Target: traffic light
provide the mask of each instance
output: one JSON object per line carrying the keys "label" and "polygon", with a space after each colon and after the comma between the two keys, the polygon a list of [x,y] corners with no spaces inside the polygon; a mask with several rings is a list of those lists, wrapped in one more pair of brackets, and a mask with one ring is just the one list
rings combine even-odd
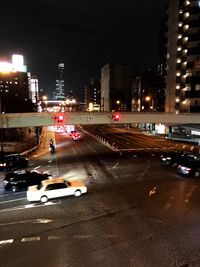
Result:
{"label": "traffic light", "polygon": [[55,117],[57,118],[56,119],[58,123],[62,123],[64,120],[64,116],[60,115]]}
{"label": "traffic light", "polygon": [[114,114],[112,116],[113,121],[119,121],[121,117],[122,116],[118,113]]}

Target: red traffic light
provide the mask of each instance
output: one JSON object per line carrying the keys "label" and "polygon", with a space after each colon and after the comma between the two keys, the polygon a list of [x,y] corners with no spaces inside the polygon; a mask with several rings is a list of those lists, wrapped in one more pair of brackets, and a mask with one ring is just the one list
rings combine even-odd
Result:
{"label": "red traffic light", "polygon": [[120,114],[114,114],[112,117],[114,121],[119,121],[121,117]]}
{"label": "red traffic light", "polygon": [[60,115],[58,116],[56,116],[55,119],[56,119],[58,123],[60,123],[64,121],[64,116]]}

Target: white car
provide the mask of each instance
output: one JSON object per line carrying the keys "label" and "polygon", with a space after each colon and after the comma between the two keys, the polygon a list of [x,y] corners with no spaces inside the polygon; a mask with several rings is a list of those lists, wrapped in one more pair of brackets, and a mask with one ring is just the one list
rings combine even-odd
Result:
{"label": "white car", "polygon": [[37,201],[46,202],[50,199],[73,195],[77,197],[81,195],[82,194],[87,192],[87,188],[82,181],[65,181],[64,179],[60,178],[55,178],[51,180],[46,180],[42,181],[40,185],[36,185],[28,187],[27,194],[27,200],[31,202],[33,201]]}

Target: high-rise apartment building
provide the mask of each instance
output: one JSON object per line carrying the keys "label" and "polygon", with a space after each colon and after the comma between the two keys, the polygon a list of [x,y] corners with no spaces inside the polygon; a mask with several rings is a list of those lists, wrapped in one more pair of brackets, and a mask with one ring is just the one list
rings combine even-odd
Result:
{"label": "high-rise apartment building", "polygon": [[65,100],[65,96],[64,83],[64,63],[59,63],[58,66],[58,76],[56,80],[56,88],[53,94],[53,99],[56,100]]}
{"label": "high-rise apartment building", "polygon": [[166,112],[174,112],[178,113],[183,112],[200,112],[200,1],[196,0],[169,0],[169,4],[167,14],[168,27],[167,36],[167,64],[166,69],[167,73],[166,80]]}

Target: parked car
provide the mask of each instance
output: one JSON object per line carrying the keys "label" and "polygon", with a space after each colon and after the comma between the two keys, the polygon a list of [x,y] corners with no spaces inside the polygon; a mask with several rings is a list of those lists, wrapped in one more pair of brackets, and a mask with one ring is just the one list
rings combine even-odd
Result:
{"label": "parked car", "polygon": [[200,160],[194,160],[192,161],[185,161],[185,162],[178,165],[178,172],[181,174],[194,177],[200,177]]}
{"label": "parked car", "polygon": [[82,181],[65,181],[64,179],[60,178],[56,178],[51,180],[46,181],[42,181],[41,184],[33,186],[28,187],[27,194],[27,200],[31,202],[33,201],[37,201],[46,202],[50,199],[73,195],[77,197],[81,195],[82,194],[87,192],[87,188]]}
{"label": "parked car", "polygon": [[4,156],[0,158],[0,170],[10,170],[18,168],[24,168],[28,166],[28,159],[25,157],[19,154],[7,154],[9,155],[4,155]]}
{"label": "parked car", "polygon": [[3,179],[4,189],[7,190],[11,190],[14,192],[18,190],[27,189],[29,185],[30,186],[33,185],[37,185],[41,183],[41,181],[46,180],[52,178],[52,175],[48,173],[45,173],[34,170],[29,171],[27,170],[17,170],[19,171],[10,172],[6,174],[4,180]]}
{"label": "parked car", "polygon": [[164,165],[168,165],[173,167],[177,167],[179,163],[180,165],[181,163],[181,162],[194,160],[197,159],[197,156],[192,154],[192,153],[177,150],[169,153],[164,154],[166,155],[161,155],[161,161]]}

